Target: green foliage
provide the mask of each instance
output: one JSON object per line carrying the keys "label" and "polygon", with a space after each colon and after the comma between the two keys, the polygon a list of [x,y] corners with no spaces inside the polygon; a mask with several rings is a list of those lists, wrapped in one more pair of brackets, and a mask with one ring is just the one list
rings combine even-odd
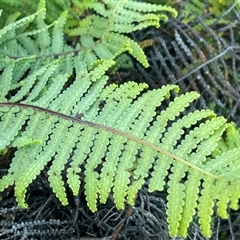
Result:
{"label": "green foliage", "polygon": [[[107,78],[99,72],[104,72],[111,63],[107,61],[102,63],[92,71],[81,73],[86,77],[79,78],[61,93],[46,91],[45,96],[52,101],[41,105],[41,101],[29,101],[27,97],[23,103],[0,102],[1,122],[1,150],[16,147],[15,154],[7,174],[0,180],[1,192],[10,185],[15,184],[15,195],[19,205],[27,208],[25,201],[26,190],[29,185],[48,164],[48,178],[51,188],[64,206],[68,204],[63,173],[67,171],[67,182],[74,195],[78,195],[81,183],[85,185],[85,193],[89,208],[93,211],[97,211],[97,202],[105,203],[110,192],[112,192],[116,206],[122,210],[126,203],[133,204],[138,191],[149,177],[149,191],[162,191],[166,185],[168,189],[167,210],[170,234],[174,237],[178,234],[186,236],[189,224],[198,209],[199,222],[204,235],[210,236],[212,208],[216,202],[219,216],[226,218],[228,202],[235,210],[237,200],[240,194],[239,183],[238,164],[240,151],[239,147],[221,152],[212,156],[223,134],[229,134],[228,127],[224,118],[218,117],[210,110],[195,111],[186,115],[184,112],[191,102],[199,97],[198,93],[192,92],[176,97],[165,110],[157,111],[159,105],[174,92],[178,91],[178,86],[168,85],[156,90],[148,91],[141,94],[147,86],[143,84],[138,85],[132,82],[117,87],[113,84],[102,90]],[[77,84],[87,85],[82,94],[76,95]],[[80,119],[75,116],[78,111],[84,116]],[[60,74],[55,81],[65,77]],[[84,175],[84,179],[80,179],[80,173]]]}
{"label": "green foliage", "polygon": [[190,23],[196,19],[196,16],[200,17],[207,13],[209,13],[210,18],[208,17],[203,20],[208,26],[218,19],[222,14],[226,14],[227,9],[232,9],[236,4],[239,10],[240,4],[239,0],[227,0],[229,1],[223,0],[209,0],[204,2],[204,1],[193,0],[189,0],[184,3],[184,7],[182,9],[181,13],[184,17],[184,21],[188,23]]}
{"label": "green foliage", "polygon": [[[75,61],[78,62],[77,71],[88,68],[93,62],[99,59],[112,59],[126,51],[139,61],[146,67],[148,66],[147,60],[140,46],[135,42],[125,35],[133,31],[140,30],[149,26],[160,27],[159,21],[168,19],[167,14],[175,16],[178,14],[173,8],[165,6],[121,0],[115,1],[86,1],[66,0],[65,3],[60,4],[59,1],[45,1],[41,0],[38,7],[38,12],[35,23],[33,14],[31,20],[26,20],[26,27],[29,31],[28,25],[33,26],[37,25],[40,42],[36,42],[32,41],[32,35],[37,36],[35,31],[16,36],[24,48],[24,55],[32,55],[35,57],[46,57],[50,55],[61,59],[68,58],[64,61],[71,61],[73,55],[77,53],[77,57]],[[78,39],[73,48],[63,43],[63,34],[67,35],[69,41],[74,41],[71,39]],[[57,12],[58,13],[55,19],[53,30],[49,32],[48,29],[51,25],[47,25],[44,21],[50,22]],[[29,1],[30,9],[34,9],[35,1]],[[28,12],[20,1],[15,5],[19,8],[22,7]],[[4,10],[9,11],[12,6],[6,3]],[[66,66],[72,67],[71,62],[67,62]],[[64,69],[69,74],[73,69]],[[13,22],[19,15],[14,14]],[[18,49],[17,45],[11,48]],[[21,54],[14,57],[21,57]],[[85,14],[87,10],[90,14]],[[38,53],[39,46],[41,51]],[[75,16],[81,16],[80,19]]]}
{"label": "green foliage", "polygon": [[[226,218],[228,204],[235,210],[240,196],[239,177],[239,165],[240,147],[230,140],[226,141],[227,148],[222,148],[221,141],[237,135],[223,117],[217,117],[211,110],[189,112],[189,105],[200,96],[195,92],[178,95],[179,89],[176,85],[168,85],[156,90],[147,90],[147,85],[129,82],[119,86],[113,84],[107,86],[106,72],[114,65],[116,56],[123,52],[128,51],[142,63],[147,66],[142,50],[135,43],[123,34],[152,25],[158,26],[159,17],[156,13],[163,11],[175,13],[171,8],[128,1],[98,2],[83,1],[81,6],[77,1],[73,1],[80,10],[92,9],[93,13],[79,22],[80,29],[69,20],[68,27],[72,24],[72,28],[64,29],[67,21],[67,12],[63,11],[55,22],[49,25],[45,23],[46,10],[44,0],[39,3],[38,12],[16,21],[17,15],[11,15],[6,26],[0,32],[0,79],[1,83],[0,94],[0,152],[3,159],[10,151],[13,155],[8,171],[0,180],[0,192],[13,185],[17,202],[23,208],[27,207],[25,200],[28,186],[47,168],[48,182],[56,196],[63,205],[69,204],[66,189],[67,184],[74,196],[78,196],[81,185],[83,185],[88,206],[92,211],[96,211],[98,202],[105,203],[109,195],[112,194],[117,208],[123,209],[126,204],[134,204],[136,195],[148,179],[148,191],[161,191],[167,187],[167,211],[170,235],[186,236],[188,227],[196,213],[203,233],[208,238],[211,234],[211,217],[215,205],[219,216]],[[70,35],[80,35],[80,42],[76,49],[64,43],[65,31]],[[29,27],[33,23],[37,28]],[[164,20],[167,15],[160,15]]]}

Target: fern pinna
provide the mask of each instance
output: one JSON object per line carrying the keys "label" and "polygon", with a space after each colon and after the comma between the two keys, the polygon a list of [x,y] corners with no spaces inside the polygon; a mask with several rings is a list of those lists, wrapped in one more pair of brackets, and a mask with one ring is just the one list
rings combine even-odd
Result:
{"label": "fern pinna", "polygon": [[[148,185],[149,191],[162,191],[166,186],[168,194],[167,199],[169,229],[171,236],[181,235],[186,236],[189,225],[194,215],[198,215],[200,226],[205,236],[211,236],[211,220],[213,206],[217,205],[217,214],[226,219],[228,203],[232,209],[236,209],[240,193],[239,180],[239,163],[240,149],[228,147],[219,151],[222,142],[221,137],[233,127],[222,117],[218,117],[210,110],[189,112],[189,105],[200,96],[195,92],[177,95],[179,88],[174,85],[167,85],[157,90],[147,91],[147,85],[129,82],[119,86],[114,84],[106,86],[108,77],[104,74],[115,62],[116,50],[108,60],[78,54],[81,51],[63,44],[63,28],[67,15],[64,11],[53,27],[52,35],[48,33],[51,26],[44,23],[45,14],[44,1],[40,1],[38,13],[14,22],[17,16],[11,16],[8,25],[0,31],[0,42],[2,51],[0,55],[1,80],[0,97],[0,146],[1,158],[8,156],[10,151],[13,156],[7,172],[0,180],[0,192],[10,186],[14,186],[16,199],[20,207],[27,207],[25,198],[28,187],[44,169],[48,169],[48,180],[53,191],[63,205],[68,205],[66,190],[67,184],[75,197],[79,195],[80,185],[84,185],[86,199],[90,209],[96,212],[98,202],[105,203],[109,195],[112,194],[117,208],[122,209],[127,204],[133,205],[137,194],[144,184]],[[38,30],[31,30],[27,27],[36,18]],[[115,10],[124,1],[115,1],[119,4],[113,6]],[[87,53],[97,53],[93,46]],[[138,12],[135,1],[132,5],[133,10]],[[121,52],[131,48],[119,48]],[[143,15],[137,19],[146,19]],[[136,55],[143,52],[136,50]]]}

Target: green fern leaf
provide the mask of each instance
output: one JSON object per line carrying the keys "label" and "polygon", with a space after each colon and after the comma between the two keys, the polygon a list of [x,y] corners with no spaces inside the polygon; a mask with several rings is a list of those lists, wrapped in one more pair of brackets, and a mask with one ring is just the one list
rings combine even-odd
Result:
{"label": "green fern leaf", "polygon": [[97,97],[98,97],[99,93],[104,87],[107,80],[107,78],[106,77],[102,77],[101,81],[97,81],[93,83],[92,84],[90,88],[92,90],[90,91],[84,95],[81,99],[74,107],[72,111],[72,114],[75,115],[79,113],[80,113],[83,115],[88,111],[90,106],[87,104],[91,104],[95,102]]}
{"label": "green fern leaf", "polygon": [[58,19],[57,22],[54,26],[53,30],[52,47],[52,52],[55,53],[59,53],[63,51],[63,28],[66,21],[67,15],[67,11],[64,11]]}
{"label": "green fern leaf", "polygon": [[[54,148],[56,152],[55,159],[52,164],[49,171],[48,172],[50,185],[56,195],[63,205],[67,205],[68,203],[67,197],[65,192],[66,192],[64,185],[64,183],[60,174],[61,174],[64,169],[64,166],[67,162],[69,158],[70,154],[75,146],[75,142],[77,141],[79,133],[79,126],[78,128],[74,128],[72,127],[72,123],[71,121],[61,120],[59,118],[59,122],[55,126],[52,137],[55,146],[57,145],[59,146]],[[65,132],[66,134],[65,136],[61,133]],[[50,141],[48,145],[51,145]],[[58,140],[56,143],[56,139]]]}
{"label": "green fern leaf", "polygon": [[[131,183],[128,188],[127,193],[127,201],[130,205],[134,205],[136,196],[138,191],[140,190],[144,183],[144,180],[147,178],[149,170],[152,166],[153,163],[156,156],[149,148],[142,148],[142,151],[140,155],[139,161],[137,165],[135,170],[133,171],[132,175],[134,179],[134,182]],[[147,162],[146,160],[147,158]]]}
{"label": "green fern leaf", "polygon": [[[116,85],[110,86],[95,98],[85,111],[84,118],[94,116],[91,122],[55,112],[54,107],[50,110],[27,104],[18,104],[18,112],[30,118],[26,125],[13,142],[8,142],[4,148],[11,146],[17,142],[23,140],[23,145],[17,145],[18,149],[7,175],[0,180],[1,189],[7,188],[9,184],[15,183],[15,195],[20,206],[26,207],[25,198],[26,188],[40,173],[46,164],[50,164],[49,177],[50,185],[58,198],[65,206],[68,202],[64,182],[61,175],[70,160],[70,164],[67,168],[67,181],[74,195],[78,195],[81,181],[80,174],[83,169],[85,188],[85,193],[89,208],[93,211],[97,211],[97,201],[105,203],[109,193],[113,192],[114,200],[118,208],[123,208],[126,200],[132,205],[138,191],[144,183],[145,179],[150,176],[149,191],[162,190],[167,182],[168,190],[168,218],[170,234],[174,237],[178,234],[184,235],[195,212],[195,207],[199,210],[198,215],[203,233],[208,237],[211,233],[210,229],[211,223],[212,207],[217,199],[218,212],[221,216],[226,217],[226,206],[231,199],[233,207],[240,193],[233,193],[235,179],[238,175],[236,169],[226,166],[225,155],[219,156],[214,159],[210,158],[211,154],[217,146],[222,134],[227,128],[226,120],[220,117],[216,117],[214,113],[208,110],[199,111],[180,117],[184,110],[199,95],[193,92],[181,95],[170,102],[168,107],[158,113],[155,109],[173,91],[179,90],[176,86],[165,86],[161,89],[147,92],[139,96],[145,85],[139,85],[129,82],[117,89]],[[14,104],[1,103],[2,118],[8,114],[11,109],[15,109]],[[229,161],[233,164],[237,163],[240,149],[225,153],[232,156]],[[230,180],[233,184],[225,197],[221,195],[221,187],[226,187]],[[89,72],[90,78],[98,77],[103,73],[97,69]],[[42,145],[38,144],[26,143],[26,139],[37,139],[41,140]],[[120,121],[113,123],[109,120],[116,112]],[[103,100],[107,103],[99,109],[99,104]],[[134,106],[134,112],[130,112],[131,106]],[[117,111],[119,107],[119,113],[123,113],[122,119]],[[34,109],[29,116],[28,109]],[[123,119],[126,119],[127,125],[123,124]],[[147,173],[154,167],[151,175]],[[166,176],[170,177],[168,181],[164,181]],[[151,104],[154,98],[158,101]],[[65,111],[64,107],[60,107],[61,111]],[[120,105],[127,100],[127,104]],[[31,159],[30,162],[22,159]],[[199,198],[199,204],[195,201]],[[200,192],[199,186],[203,188]],[[16,161],[21,156],[21,160]],[[21,166],[17,166],[20,161]]]}
{"label": "green fern leaf", "polygon": [[167,198],[168,202],[167,206],[168,206],[167,214],[168,216],[167,220],[170,226],[169,231],[172,237],[173,236],[177,236],[179,226],[179,222],[181,217],[180,215],[182,211],[182,208],[184,204],[185,192],[186,186],[182,183],[180,183],[181,179],[185,177],[188,167],[183,165],[178,164],[177,162],[171,169],[172,174],[168,177],[171,179],[168,181],[168,188],[169,186],[168,192],[168,196]]}
{"label": "green fern leaf", "polygon": [[240,142],[240,138],[239,129],[236,128],[233,123],[229,123],[227,128],[226,129],[224,138],[222,138],[222,140],[218,142],[218,146],[212,154],[213,157],[215,157],[223,152],[228,150],[233,149],[239,146]]}
{"label": "green fern leaf", "polygon": [[[68,205],[67,183],[75,197],[79,195],[81,185],[83,185],[87,203],[91,211],[96,211],[98,202],[105,203],[111,193],[117,208],[123,209],[126,203],[133,205],[140,189],[146,184],[150,191],[160,191],[167,188],[167,217],[171,236],[187,236],[187,232],[194,215],[198,218],[203,234],[209,237],[211,233],[211,220],[214,205],[219,216],[226,218],[228,206],[236,210],[240,196],[239,177],[239,131],[224,119],[207,110],[197,111],[187,114],[191,109],[189,105],[200,96],[194,92],[178,95],[179,88],[174,85],[168,85],[156,90],[146,90],[147,85],[128,82],[118,87],[116,84],[106,86],[108,77],[104,75],[115,63],[113,59],[124,52],[128,52],[146,67],[148,63],[140,46],[123,34],[149,26],[159,26],[159,19],[166,20],[168,12],[173,15],[177,13],[172,8],[130,1],[72,1],[71,10],[78,16],[90,11],[90,15],[78,21],[58,9],[59,16],[56,22],[48,25],[45,2],[41,0],[36,14],[14,22],[9,18],[6,26],[0,32],[0,45],[2,50],[0,54],[0,79],[3,86],[0,90],[0,150],[1,154],[14,150],[12,161],[6,174],[0,180],[0,191],[14,185],[16,200],[21,207],[27,207],[25,196],[29,185],[40,175],[42,170],[47,168],[48,180],[51,188],[56,196],[63,205]],[[74,47],[65,44],[63,37],[66,32],[70,35],[79,37],[79,42],[73,42]]]}
{"label": "green fern leaf", "polygon": [[24,82],[26,81],[22,80],[23,75],[29,70],[32,60],[32,57],[27,57],[15,61],[15,63],[12,75],[12,81],[11,90],[13,89],[17,89],[21,88],[24,84]]}
{"label": "green fern leaf", "polygon": [[107,198],[110,191],[114,184],[113,181],[115,177],[115,172],[117,171],[117,167],[119,160],[118,160],[124,147],[124,142],[125,144],[127,140],[128,139],[119,137],[114,139],[110,141],[109,151],[106,157],[106,161],[103,164],[101,171],[99,184],[100,188],[99,187],[100,202],[102,203],[106,203]]}
{"label": "green fern leaf", "polygon": [[[182,205],[183,210],[182,211],[181,216],[179,219],[179,226],[178,224],[179,231],[179,235],[186,237],[188,232],[187,232],[189,225],[190,221],[191,222],[196,211],[195,210],[197,206],[197,202],[199,193],[199,187],[201,183],[202,176],[203,175],[190,170],[189,173],[187,181],[185,183],[186,190],[185,191],[185,196],[184,200],[185,202],[183,207]],[[175,230],[173,228],[173,230],[175,234]]]}
{"label": "green fern leaf", "polygon": [[127,196],[127,192],[128,186],[130,183],[130,172],[133,167],[135,158],[136,154],[137,156],[138,148],[141,146],[137,143],[131,142],[125,145],[125,147],[126,151],[122,154],[122,156],[119,160],[119,161],[115,178],[113,190],[115,203],[118,209],[124,209],[125,196],[126,197]]}
{"label": "green fern leaf", "polygon": [[[49,108],[57,111],[62,110],[63,113],[70,114],[77,114],[77,112],[85,112],[87,107],[88,109],[90,104],[95,101],[98,96],[98,92],[103,88],[107,80],[107,76],[102,76],[108,68],[114,64],[114,60],[110,60],[100,64],[93,70],[89,72],[85,71],[80,72],[77,77],[73,84],[67,89],[62,92],[62,93],[57,96],[59,97],[55,99],[49,104]],[[90,95],[86,93],[90,86],[93,88]],[[89,105],[84,105],[84,100],[88,102]],[[65,103],[65,99],[69,99],[68,103]],[[80,104],[82,108],[77,108]],[[96,84],[93,83],[99,80]]]}
{"label": "green fern leaf", "polygon": [[[165,6],[134,2],[135,1],[124,1],[120,0],[111,2],[107,1],[97,2],[92,2],[85,5],[84,3],[80,4],[76,2],[73,3],[82,10],[86,5],[89,9],[93,9],[97,14],[92,14],[81,21],[76,27],[67,30],[67,33],[71,36],[80,35],[82,45],[86,50],[87,62],[94,61],[93,52],[100,58],[108,59],[116,55],[123,46],[130,42],[130,46],[125,49],[145,66],[149,66],[147,60],[141,48],[134,42],[122,34],[145,28],[151,26],[159,27],[159,20],[167,20],[166,12],[176,16],[177,12],[172,8]],[[100,39],[95,43],[92,39]],[[90,32],[89,29],[93,29]]]}
{"label": "green fern leaf", "polygon": [[[83,130],[81,135],[78,138],[83,140],[82,142],[78,142],[76,146],[77,147],[72,158],[72,162],[71,160],[70,166],[67,170],[67,175],[69,187],[70,187],[73,193],[73,195],[77,196],[79,192],[80,186],[80,179],[79,174],[81,171],[80,167],[83,162],[86,161],[87,157],[91,150],[90,150],[93,145],[93,141],[95,137],[94,133],[93,131],[89,131],[89,129],[88,128]],[[84,144],[81,143],[83,142]]]}
{"label": "green fern leaf", "polygon": [[107,145],[109,144],[109,140],[111,136],[111,133],[107,132],[97,132],[96,136],[94,140],[94,146],[91,148],[99,154],[94,154],[90,153],[90,160],[86,163],[85,168],[86,169],[84,173],[86,177],[85,178],[85,183],[86,181],[85,188],[85,192],[88,203],[89,208],[93,211],[97,211],[97,202],[99,191],[99,174],[95,170],[101,162],[102,158],[104,157],[104,153],[107,149]]}
{"label": "green fern leaf", "polygon": [[226,182],[218,182],[216,185],[218,190],[226,189],[226,195],[221,194],[218,194],[216,206],[217,206],[217,213],[221,218],[226,219],[229,217],[227,210],[228,211],[229,196],[231,196],[231,192],[230,194],[228,186],[229,184]]}
{"label": "green fern leaf", "polygon": [[[99,95],[99,98],[93,103],[91,107],[87,109],[89,111],[84,112],[85,119],[88,119],[89,121],[93,121],[97,118],[95,117],[100,114],[98,110],[99,110],[99,106],[101,103],[102,102],[106,102],[107,98],[108,100],[109,95],[111,99],[111,95],[117,87],[117,85],[116,84],[112,84],[110,85],[105,87]],[[99,118],[100,120],[100,117]]]}
{"label": "green fern leaf", "polygon": [[201,196],[199,199],[198,209],[199,211],[198,215],[199,217],[199,222],[201,230],[204,235],[204,236],[209,237],[211,236],[211,217],[213,213],[213,209],[214,203],[213,199],[210,197],[214,195],[215,188],[214,187],[214,179],[209,179],[211,178],[204,177],[204,183],[202,184],[203,190],[201,190]]}

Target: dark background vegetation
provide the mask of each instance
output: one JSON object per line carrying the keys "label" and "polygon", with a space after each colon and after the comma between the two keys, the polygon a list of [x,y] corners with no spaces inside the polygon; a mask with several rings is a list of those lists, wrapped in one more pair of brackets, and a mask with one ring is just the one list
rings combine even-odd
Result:
{"label": "dark background vegetation", "polygon": [[[191,107],[195,109],[208,108],[236,123],[236,127],[240,125],[240,113],[239,109],[240,99],[239,71],[240,65],[240,37],[239,33],[240,23],[239,6],[233,1],[222,1],[214,0],[204,1],[150,0],[145,2],[168,4],[178,9],[179,15],[175,20],[171,18],[166,22],[162,23],[160,29],[150,28],[132,33],[131,37],[141,45],[147,56],[150,66],[149,68],[145,68],[133,58],[131,66],[122,67],[110,74],[109,82],[122,83],[129,80],[148,83],[151,88],[158,88],[163,85],[173,83],[178,84],[183,92],[194,90],[201,94],[201,98]],[[70,206],[62,207],[50,189],[47,180],[47,168],[30,187],[26,200],[29,204],[29,209],[23,210],[18,207],[15,201],[12,188],[7,189],[2,195],[2,199],[0,203],[0,239],[84,239],[88,240],[97,239],[170,239],[167,229],[165,210],[165,193],[157,193],[149,194],[144,187],[140,192],[134,207],[127,206],[124,211],[116,210],[111,195],[106,205],[100,205],[98,211],[94,214],[89,211],[83,194],[81,192],[78,199],[74,199],[69,192],[68,197],[71,201]],[[213,239],[240,239],[240,213],[231,211],[229,220],[213,219]],[[203,239],[196,223],[193,223],[190,229],[188,239]],[[27,12],[34,12],[33,5],[20,5]],[[5,1],[0,0],[0,8],[4,8]],[[0,164],[10,164],[6,161]]]}

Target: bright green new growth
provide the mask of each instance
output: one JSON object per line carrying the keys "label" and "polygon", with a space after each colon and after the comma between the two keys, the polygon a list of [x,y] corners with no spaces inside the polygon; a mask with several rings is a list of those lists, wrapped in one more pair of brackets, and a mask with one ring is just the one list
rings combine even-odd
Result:
{"label": "bright green new growth", "polygon": [[[83,184],[88,207],[96,212],[98,203],[105,203],[111,193],[118,209],[123,209],[126,203],[133,205],[137,194],[148,178],[150,191],[161,191],[167,186],[167,212],[170,234],[186,236],[189,225],[194,215],[198,215],[203,234],[208,237],[211,235],[211,220],[213,206],[217,205],[217,214],[226,219],[228,203],[232,209],[237,209],[237,203],[240,196],[239,172],[240,148],[231,141],[231,136],[238,136],[232,125],[227,123],[223,117],[218,117],[210,110],[189,112],[189,105],[200,96],[195,91],[182,95],[177,95],[179,88],[174,85],[168,85],[156,90],[147,90],[147,85],[129,82],[119,86],[114,84],[106,86],[108,77],[104,73],[115,64],[113,59],[119,54],[127,50],[146,66],[145,57],[138,47],[130,40],[122,35],[121,25],[124,18],[120,13],[129,13],[136,18],[123,26],[128,32],[155,24],[159,19],[153,13],[161,10],[175,13],[171,8],[151,6],[129,1],[113,1],[112,6],[103,1],[95,4],[85,0],[83,6],[93,9],[101,15],[91,15],[80,23],[82,28],[69,29],[69,34],[76,32],[81,35],[80,46],[77,50],[64,44],[63,37],[64,25],[67,20],[67,15],[64,11],[54,24],[49,26],[44,21],[46,12],[44,1],[40,1],[38,13],[16,21],[16,15],[9,19],[9,24],[0,31],[0,68],[1,72],[0,105],[0,152],[3,156],[14,148],[14,156],[7,173],[0,180],[0,192],[9,186],[14,185],[16,199],[20,207],[27,207],[25,200],[27,188],[48,165],[48,181],[54,193],[63,205],[67,205],[66,184],[70,187],[74,196],[78,196],[80,188]],[[105,18],[104,34],[94,35],[97,26],[89,22],[96,23],[98,18]],[[35,19],[38,26],[37,30],[24,31]],[[89,37],[83,32],[78,32],[86,26],[91,30]],[[101,41],[90,46],[93,37],[99,37]],[[104,11],[101,7],[107,7],[108,11]],[[118,16],[121,24],[116,24]],[[64,174],[67,178],[67,183],[63,179]]]}

